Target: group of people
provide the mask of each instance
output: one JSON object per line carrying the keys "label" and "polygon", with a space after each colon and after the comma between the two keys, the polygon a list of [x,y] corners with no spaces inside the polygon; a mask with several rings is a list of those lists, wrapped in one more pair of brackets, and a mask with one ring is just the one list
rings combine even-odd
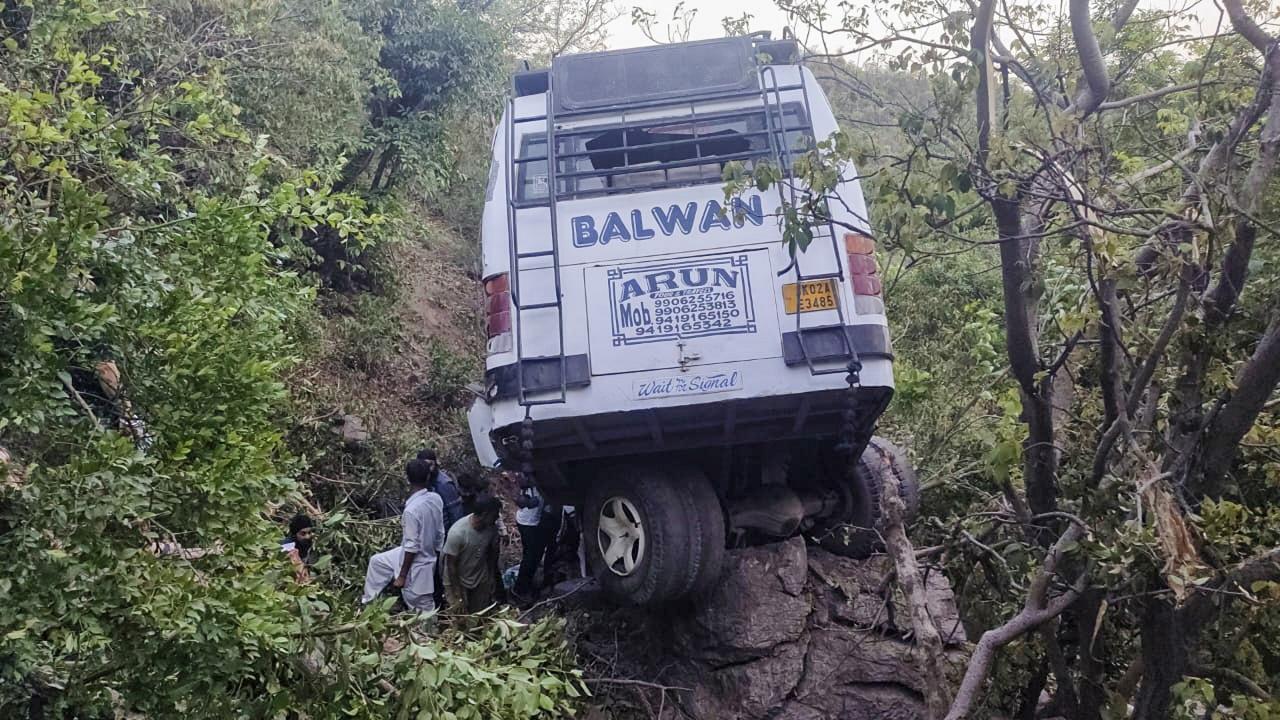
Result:
{"label": "group of people", "polygon": [[[386,594],[397,595],[409,611],[428,612],[446,607],[463,614],[474,614],[508,598],[499,561],[505,530],[501,519],[502,501],[485,493],[466,502],[455,480],[440,467],[435,451],[424,450],[405,465],[409,494],[402,511],[402,533],[400,545],[372,556],[368,562],[361,602],[367,604]],[[534,485],[522,476],[518,476],[516,522],[522,546],[521,560],[511,590],[512,600],[520,606],[532,602],[540,589],[535,583],[539,566],[543,569],[541,587],[549,586],[558,578],[553,568],[569,566],[574,577],[581,571],[580,530],[573,507],[549,504]],[[280,545],[293,564],[298,582],[308,582],[315,528],[310,516],[300,513],[291,519],[288,533]]]}
{"label": "group of people", "polygon": [[478,497],[466,513],[458,486],[441,468],[434,451],[424,450],[405,467],[410,492],[402,513],[402,539],[399,546],[372,556],[369,561],[361,601],[366,604],[388,592],[397,593],[409,610],[423,612],[435,610],[443,601],[465,612],[477,612],[494,603],[502,586],[498,563],[500,500],[492,497]]}
{"label": "group of people", "polygon": [[[428,612],[445,606],[458,613],[475,614],[507,599],[498,559],[503,535],[500,499],[487,494],[476,497],[467,506],[454,479],[441,468],[435,452],[424,449],[405,468],[409,492],[402,514],[402,539],[399,545],[369,558],[361,602],[367,604],[386,594],[398,595],[409,611]],[[531,483],[523,481],[517,503],[517,523],[523,546],[522,560],[512,593],[517,604],[524,604],[535,595],[534,580],[539,565],[554,559],[564,508],[548,505]],[[544,568],[543,581],[547,585],[552,578],[549,568]],[[294,542],[309,542],[309,537],[298,539]],[[576,534],[571,542],[577,550]],[[291,526],[291,537],[298,534]]]}

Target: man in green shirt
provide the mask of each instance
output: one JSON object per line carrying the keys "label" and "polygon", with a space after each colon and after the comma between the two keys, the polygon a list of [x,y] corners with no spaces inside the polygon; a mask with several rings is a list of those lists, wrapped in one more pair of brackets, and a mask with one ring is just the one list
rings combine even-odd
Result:
{"label": "man in green shirt", "polygon": [[445,587],[449,604],[461,612],[478,613],[492,605],[501,582],[498,566],[498,535],[496,525],[501,506],[497,498],[487,497],[476,501],[473,513],[462,517],[450,528],[442,551]]}

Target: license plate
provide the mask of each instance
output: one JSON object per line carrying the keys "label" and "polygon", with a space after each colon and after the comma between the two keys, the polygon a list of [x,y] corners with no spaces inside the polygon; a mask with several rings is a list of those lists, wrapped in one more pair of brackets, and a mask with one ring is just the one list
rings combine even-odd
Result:
{"label": "license plate", "polygon": [[798,304],[798,311],[802,313],[836,309],[837,303],[834,281],[830,279],[804,282],[797,302],[797,283],[789,283],[782,286],[785,314],[796,314]]}

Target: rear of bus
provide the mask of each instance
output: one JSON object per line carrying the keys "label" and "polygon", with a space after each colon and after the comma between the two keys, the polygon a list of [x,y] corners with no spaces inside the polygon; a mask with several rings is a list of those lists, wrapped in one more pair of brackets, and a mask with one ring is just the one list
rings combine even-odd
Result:
{"label": "rear of bus", "polygon": [[[539,473],[581,459],[648,453],[679,452],[836,434],[848,409],[868,431],[892,394],[891,351],[864,199],[856,179],[844,182],[829,208],[833,222],[813,228],[813,243],[793,260],[782,240],[778,209],[794,196],[786,184],[726,200],[722,176],[727,163],[738,162],[748,171],[764,162],[786,168],[794,157],[837,130],[833,114],[813,74],[795,64],[795,43],[733,38],[557,58],[549,70],[519,74],[515,94],[497,131],[482,231],[488,352],[484,396],[471,411],[472,434],[483,462],[516,457],[522,420],[532,418]],[[845,367],[855,358],[863,365],[859,390],[849,394]]]}

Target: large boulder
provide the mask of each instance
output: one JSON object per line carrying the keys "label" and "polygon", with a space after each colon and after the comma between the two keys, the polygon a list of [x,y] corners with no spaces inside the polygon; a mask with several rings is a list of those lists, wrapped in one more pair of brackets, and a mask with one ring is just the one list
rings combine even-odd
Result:
{"label": "large boulder", "polygon": [[[586,629],[580,636],[581,643],[594,636],[604,642],[593,655],[615,655],[614,665],[660,685],[687,689],[662,697],[663,719],[737,720],[925,720],[923,686],[949,679],[925,677],[911,638],[910,615],[892,579],[892,564],[886,556],[859,561],[832,555],[797,538],[782,543],[729,551],[722,581],[710,593],[686,606],[654,610],[608,610],[593,601],[596,631]],[[945,578],[935,571],[924,576],[932,616],[947,644],[950,661],[957,674],[962,671],[964,637],[952,592]]]}

